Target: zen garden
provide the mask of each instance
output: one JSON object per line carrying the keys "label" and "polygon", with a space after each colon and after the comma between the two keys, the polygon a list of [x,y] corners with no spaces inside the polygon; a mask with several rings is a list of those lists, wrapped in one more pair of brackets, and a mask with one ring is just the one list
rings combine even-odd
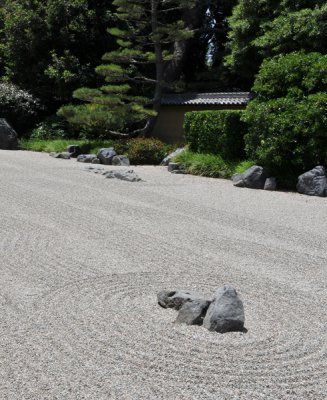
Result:
{"label": "zen garden", "polygon": [[69,399],[268,400],[323,400],[327,398],[327,251],[326,246],[327,202],[327,2],[321,0],[0,0],[0,150],[1,190],[0,200],[1,310],[1,356],[0,399]]}

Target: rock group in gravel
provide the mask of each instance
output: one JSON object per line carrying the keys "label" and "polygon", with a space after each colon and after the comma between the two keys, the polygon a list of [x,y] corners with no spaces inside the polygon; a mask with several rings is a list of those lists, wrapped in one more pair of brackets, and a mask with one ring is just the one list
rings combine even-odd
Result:
{"label": "rock group in gravel", "polygon": [[202,325],[210,331],[222,333],[236,331],[245,332],[244,324],[245,320],[243,304],[236,291],[232,286],[227,284],[216,290],[212,299],[207,298],[199,293],[183,290],[162,290],[157,294],[158,304],[164,308],[171,308],[179,311],[175,323],[183,323],[187,325]]}
{"label": "rock group in gravel", "polygon": [[117,179],[126,181],[131,182],[138,182],[143,180],[132,170],[105,170],[104,168],[98,167],[98,168],[89,166],[91,167],[84,168],[88,172],[92,172],[96,174],[100,174],[104,176],[105,178],[110,179],[116,178]]}
{"label": "rock group in gravel", "polygon": [[99,150],[98,154],[82,154],[81,148],[77,144],[72,144],[67,147],[66,152],[51,152],[49,155],[55,158],[68,159],[72,158],[76,158],[78,162],[84,163],[99,164],[107,165],[124,166],[130,166],[130,162],[127,156],[122,155],[118,155],[113,148],[103,148]]}

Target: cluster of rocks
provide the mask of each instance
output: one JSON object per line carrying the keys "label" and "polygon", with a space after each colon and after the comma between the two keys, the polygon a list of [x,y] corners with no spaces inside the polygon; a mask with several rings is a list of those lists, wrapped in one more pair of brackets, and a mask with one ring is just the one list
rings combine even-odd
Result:
{"label": "cluster of rocks", "polygon": [[179,163],[171,162],[172,159],[179,154],[184,153],[182,152],[186,151],[186,148],[179,148],[177,149],[164,158],[160,165],[163,166],[167,166],[168,172],[170,172],[174,174],[185,174],[185,170],[183,165]]}
{"label": "cluster of rocks", "polygon": [[[276,178],[269,176],[269,172],[264,168],[260,166],[253,166],[242,174],[234,175],[232,179],[234,186],[254,189],[275,190],[277,185]],[[309,171],[302,174],[298,177],[298,182],[296,188],[299,193],[314,196],[327,197],[327,182],[326,171],[323,166],[317,166]]]}
{"label": "cluster of rocks", "polygon": [[177,310],[178,314],[175,322],[190,325],[202,325],[210,331],[222,333],[234,331],[246,332],[244,325],[245,320],[243,304],[236,291],[232,286],[227,284],[216,290],[212,299],[209,299],[195,292],[180,290],[163,290],[159,292],[157,296],[159,305],[164,308],[171,308]]}
{"label": "cluster of rocks", "polygon": [[93,172],[94,173],[103,175],[105,178],[110,179],[116,178],[117,179],[126,181],[131,182],[138,182],[142,180],[133,170],[106,170],[103,168],[87,167],[85,170],[89,172]]}
{"label": "cluster of rocks", "polygon": [[76,158],[78,162],[87,163],[108,165],[123,166],[130,166],[130,161],[126,156],[122,155],[118,155],[113,148],[103,148],[99,150],[98,154],[82,154],[80,147],[78,145],[72,144],[67,147],[66,152],[59,152],[61,153],[51,152],[50,155],[51,157],[65,159]]}
{"label": "cluster of rocks", "polygon": [[17,150],[19,149],[19,145],[18,136],[16,132],[4,118],[0,118],[0,149],[5,150]]}

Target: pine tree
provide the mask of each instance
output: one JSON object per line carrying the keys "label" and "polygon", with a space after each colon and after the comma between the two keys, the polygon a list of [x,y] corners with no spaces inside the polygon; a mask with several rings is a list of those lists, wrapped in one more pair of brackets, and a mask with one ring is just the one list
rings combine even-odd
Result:
{"label": "pine tree", "polygon": [[[104,77],[106,84],[98,89],[81,88],[74,92],[73,96],[78,99],[90,103],[85,106],[69,106],[62,108],[61,112],[70,122],[81,125],[91,119],[95,125],[98,117],[105,124],[107,114],[119,116],[120,120],[124,119],[127,123],[121,125],[122,131],[118,132],[109,126],[105,126],[106,133],[117,136],[148,136],[154,125],[156,117],[160,110],[161,100],[166,83],[164,71],[166,66],[173,58],[173,44],[180,40],[186,40],[192,37],[193,31],[187,28],[181,19],[182,12],[193,7],[196,1],[192,0],[114,0],[113,3],[117,8],[116,16],[119,23],[117,27],[108,30],[109,34],[115,37],[119,49],[108,53],[103,56],[104,64],[96,68],[97,73]],[[111,122],[116,118],[110,118]]]}

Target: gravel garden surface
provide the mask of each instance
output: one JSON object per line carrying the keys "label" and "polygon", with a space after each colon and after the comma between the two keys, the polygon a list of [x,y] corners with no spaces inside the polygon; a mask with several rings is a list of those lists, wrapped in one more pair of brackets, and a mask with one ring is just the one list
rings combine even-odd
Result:
{"label": "gravel garden surface", "polygon": [[[172,399],[252,400],[265,399],[324,400],[327,396],[327,199],[282,192],[272,192],[235,188],[230,181],[171,174],[163,167],[133,167],[143,182],[127,182],[84,171],[86,166],[73,160],[58,160],[41,153],[0,151],[1,190],[0,195],[1,306],[0,341],[0,399],[95,399]],[[209,295],[226,282],[236,288],[244,304],[246,333],[237,332],[222,334],[211,332],[202,327],[174,324],[176,311],[163,309],[157,305],[156,293],[162,289],[190,289]]]}

